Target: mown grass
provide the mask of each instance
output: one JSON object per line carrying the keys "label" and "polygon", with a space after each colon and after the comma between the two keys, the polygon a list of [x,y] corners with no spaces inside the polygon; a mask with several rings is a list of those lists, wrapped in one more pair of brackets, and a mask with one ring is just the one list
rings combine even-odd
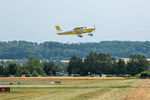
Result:
{"label": "mown grass", "polygon": [[121,86],[67,86],[53,87],[16,87],[18,86],[14,87],[11,87],[11,89],[86,89],[99,88],[136,88],[137,86],[123,85]]}
{"label": "mown grass", "polygon": [[87,79],[44,79],[40,78],[42,79],[0,79],[0,83],[5,83],[3,84],[10,85],[8,84],[13,83],[13,85],[17,85],[18,82],[21,82],[22,85],[48,85],[51,83],[49,82],[58,81],[62,81],[60,82],[62,83],[58,85],[61,85],[62,84],[63,85],[87,85],[98,84],[96,83],[100,84],[98,83],[103,84],[108,83],[108,81],[111,82],[109,81],[114,81],[114,82],[122,80],[127,80],[125,79],[110,79],[112,80],[108,79],[110,80],[106,79],[95,80]]}
{"label": "mown grass", "polygon": [[[150,86],[150,81],[149,79],[145,80],[139,79],[125,79],[113,80],[115,79],[109,80],[84,80],[86,79],[80,80],[72,80],[68,79],[61,80],[62,83],[58,85],[51,85],[50,86],[49,81],[54,81],[56,80],[51,80],[43,79],[45,80],[39,79],[31,79],[27,80],[20,80],[21,83],[26,85],[9,85],[14,87],[11,88],[11,92],[1,92],[0,95],[0,100],[129,100],[128,97],[132,90],[136,90],[144,84],[147,91],[150,89],[149,84]],[[149,92],[143,92],[144,94],[144,96],[150,97]],[[13,81],[11,80],[5,80],[6,83],[12,82]],[[13,82],[17,82],[19,81],[15,79]],[[150,100],[149,98],[145,100]],[[0,80],[1,82],[4,80]],[[43,84],[43,88],[42,86]]]}

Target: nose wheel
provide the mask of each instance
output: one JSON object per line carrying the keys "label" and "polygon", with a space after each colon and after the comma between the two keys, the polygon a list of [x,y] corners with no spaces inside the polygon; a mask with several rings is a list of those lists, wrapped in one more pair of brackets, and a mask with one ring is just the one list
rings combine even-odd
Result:
{"label": "nose wheel", "polygon": [[82,35],[78,35],[78,37],[82,38],[84,36]]}

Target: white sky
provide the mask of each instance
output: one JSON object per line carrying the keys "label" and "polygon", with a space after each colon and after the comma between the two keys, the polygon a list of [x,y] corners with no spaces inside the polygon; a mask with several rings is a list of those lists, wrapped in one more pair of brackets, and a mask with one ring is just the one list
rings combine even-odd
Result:
{"label": "white sky", "polygon": [[[80,42],[98,42],[104,40],[119,40],[142,41],[146,41],[150,39],[150,0],[0,0],[0,41],[24,40],[37,42],[52,41],[75,43]],[[60,25],[63,29],[67,29],[79,26],[92,26],[95,24],[96,26],[95,36],[91,37],[86,34],[85,33],[83,39],[76,36],[60,36],[56,34],[55,25]]]}

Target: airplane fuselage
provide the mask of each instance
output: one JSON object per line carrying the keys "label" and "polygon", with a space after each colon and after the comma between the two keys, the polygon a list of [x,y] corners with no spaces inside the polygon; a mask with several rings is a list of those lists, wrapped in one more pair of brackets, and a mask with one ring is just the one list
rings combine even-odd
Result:
{"label": "airplane fuselage", "polygon": [[82,27],[82,29],[77,30],[73,29],[64,31],[61,31],[56,34],[60,35],[73,35],[80,34],[89,33],[95,30],[95,28],[90,28]]}

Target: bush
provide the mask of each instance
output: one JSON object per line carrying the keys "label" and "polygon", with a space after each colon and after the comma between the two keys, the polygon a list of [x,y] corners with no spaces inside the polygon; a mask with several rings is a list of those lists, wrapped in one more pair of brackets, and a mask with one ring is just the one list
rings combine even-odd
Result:
{"label": "bush", "polygon": [[80,74],[75,74],[72,76],[76,77],[80,77]]}
{"label": "bush", "polygon": [[131,77],[131,75],[127,74],[126,74],[121,77]]}
{"label": "bush", "polygon": [[150,72],[149,71],[145,71],[140,73],[140,78],[150,78]]}
{"label": "bush", "polygon": [[92,74],[87,76],[91,77],[94,77],[96,75],[94,74]]}
{"label": "bush", "polygon": [[117,77],[117,75],[115,74],[109,74],[105,77]]}
{"label": "bush", "polygon": [[141,73],[138,74],[134,76],[137,78],[141,78]]}
{"label": "bush", "polygon": [[25,74],[25,77],[31,77],[33,75],[29,74]]}

